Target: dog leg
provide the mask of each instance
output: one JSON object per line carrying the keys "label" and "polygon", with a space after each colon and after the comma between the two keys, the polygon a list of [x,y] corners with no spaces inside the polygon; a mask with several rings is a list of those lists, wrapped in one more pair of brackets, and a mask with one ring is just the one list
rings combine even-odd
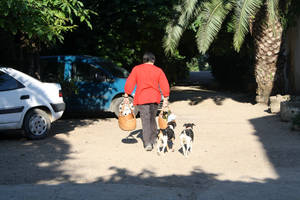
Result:
{"label": "dog leg", "polygon": [[191,143],[190,139],[187,143],[187,147],[186,156],[188,156],[188,155],[191,151]]}
{"label": "dog leg", "polygon": [[181,141],[181,146],[183,151],[184,157],[186,154],[186,152],[184,144],[182,140]]}
{"label": "dog leg", "polygon": [[165,148],[166,148],[168,144],[167,137],[165,136],[163,136],[162,141],[163,145],[162,152],[165,153]]}
{"label": "dog leg", "polygon": [[174,152],[175,150],[175,146],[174,148],[175,144],[174,139],[171,139],[172,143],[172,146],[171,151]]}
{"label": "dog leg", "polygon": [[168,153],[170,149],[169,148],[168,142],[166,145],[166,150]]}
{"label": "dog leg", "polygon": [[158,141],[157,143],[157,152],[159,155],[160,151],[160,146]]}
{"label": "dog leg", "polygon": [[166,145],[167,144],[163,143],[162,151],[161,151],[164,155],[165,153],[165,151]]}
{"label": "dog leg", "polygon": [[160,147],[161,149],[162,137],[163,137],[161,129],[160,131],[159,129],[157,137],[157,141],[156,146],[157,144],[157,154],[159,155],[161,152]]}
{"label": "dog leg", "polygon": [[165,145],[163,145],[162,150],[162,151],[160,152],[165,153]]}
{"label": "dog leg", "polygon": [[159,137],[156,144],[157,146],[157,153],[159,156],[160,152],[161,142],[161,138]]}

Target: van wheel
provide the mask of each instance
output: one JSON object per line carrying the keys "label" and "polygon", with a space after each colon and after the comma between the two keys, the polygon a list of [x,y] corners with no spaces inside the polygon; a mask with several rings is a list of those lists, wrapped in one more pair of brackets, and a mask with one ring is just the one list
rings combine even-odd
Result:
{"label": "van wheel", "polygon": [[29,139],[35,140],[40,139],[42,139],[48,136],[48,134],[51,128],[51,123],[48,114],[44,111],[40,109],[32,109],[34,110],[30,110],[26,115],[24,119],[24,124],[23,124],[25,132],[25,136]]}
{"label": "van wheel", "polygon": [[[118,97],[120,98],[115,98],[112,102],[112,110],[117,118],[119,115],[119,107],[123,100],[123,97]],[[134,112],[135,116],[137,115],[138,111],[136,107],[134,107]],[[133,98],[131,97],[129,97],[130,102],[133,102]]]}

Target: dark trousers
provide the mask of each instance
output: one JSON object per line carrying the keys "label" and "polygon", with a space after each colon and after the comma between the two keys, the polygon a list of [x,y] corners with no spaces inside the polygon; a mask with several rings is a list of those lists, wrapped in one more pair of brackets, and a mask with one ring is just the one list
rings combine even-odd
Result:
{"label": "dark trousers", "polygon": [[143,137],[144,145],[154,144],[156,140],[157,135],[157,131],[156,116],[158,108],[158,104],[154,103],[149,104],[139,105],[137,107],[139,111],[141,120],[142,121]]}

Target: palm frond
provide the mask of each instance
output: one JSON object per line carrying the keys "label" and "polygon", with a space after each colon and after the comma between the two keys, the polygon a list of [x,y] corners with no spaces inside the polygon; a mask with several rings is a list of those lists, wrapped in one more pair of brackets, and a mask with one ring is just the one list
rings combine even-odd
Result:
{"label": "palm frond", "polygon": [[267,10],[269,18],[269,21],[272,26],[273,30],[273,33],[275,33],[275,25],[278,20],[278,16],[279,14],[278,10],[279,0],[267,0]]}
{"label": "palm frond", "polygon": [[203,3],[201,10],[198,17],[196,21],[197,22],[199,27],[196,35],[196,39],[198,48],[199,51],[204,54],[206,52],[218,33],[221,28],[223,22],[229,12],[232,8],[234,1],[215,0],[211,0]]}
{"label": "palm frond", "polygon": [[234,43],[234,47],[236,51],[239,51],[241,46],[244,41],[246,35],[249,31],[249,26],[250,18],[256,15],[257,12],[262,5],[263,1],[264,0],[238,0],[236,5],[235,8],[235,12],[233,20],[235,25]]}
{"label": "palm frond", "polygon": [[175,51],[177,47],[181,37],[187,26],[195,10],[198,0],[183,0],[182,5],[179,5],[178,10],[180,14],[180,15],[176,20],[171,22],[167,24],[166,29],[166,34],[164,38],[163,39],[163,46],[166,54],[174,54]]}

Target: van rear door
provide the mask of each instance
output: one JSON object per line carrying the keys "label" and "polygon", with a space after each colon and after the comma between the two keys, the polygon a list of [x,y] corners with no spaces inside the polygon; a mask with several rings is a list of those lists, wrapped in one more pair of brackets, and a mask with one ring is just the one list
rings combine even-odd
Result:
{"label": "van rear door", "polygon": [[72,63],[72,70],[71,79],[75,82],[76,86],[76,91],[73,95],[68,98],[68,102],[67,107],[72,111],[86,112],[87,110],[95,112],[105,110],[107,110],[107,102],[110,101],[110,94],[113,92],[111,86],[109,75],[102,70],[89,63],[77,62]]}

